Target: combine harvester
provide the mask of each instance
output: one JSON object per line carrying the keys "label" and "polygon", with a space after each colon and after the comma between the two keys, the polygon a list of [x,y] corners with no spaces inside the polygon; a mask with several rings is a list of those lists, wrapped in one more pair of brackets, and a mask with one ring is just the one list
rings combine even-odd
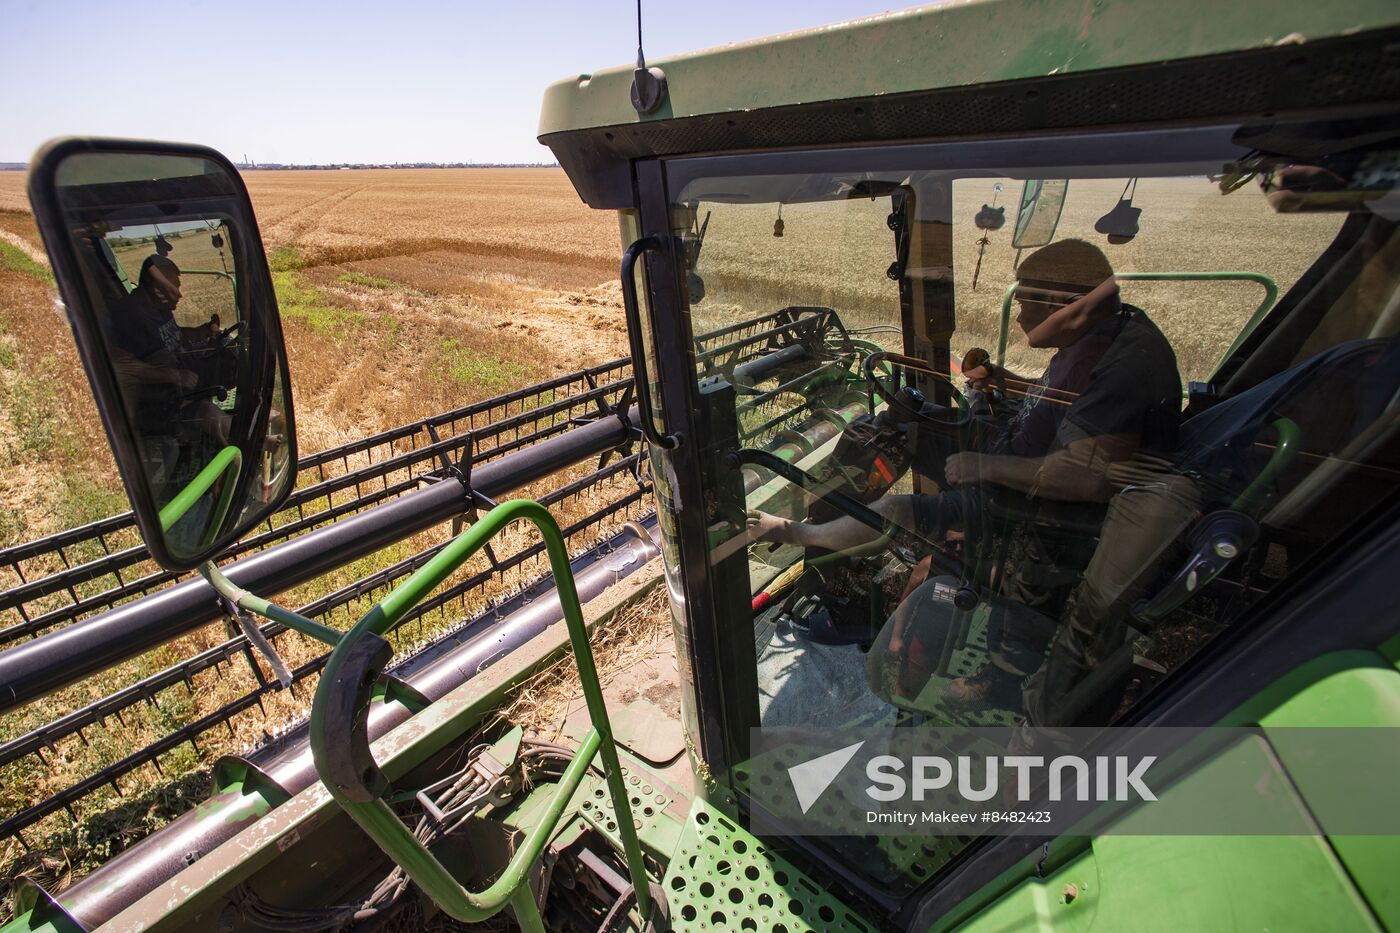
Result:
{"label": "combine harvester", "polygon": [[[258,689],[3,822],[9,837],[314,674],[310,720],[244,756],[220,760],[209,800],[60,892],[21,882],[6,931],[391,930],[416,910],[531,930],[1400,929],[1400,842],[1391,777],[1400,766],[1400,618],[1391,606],[1400,564],[1400,289],[1400,10],[1390,3],[1239,5],[993,1],[932,7],[563,80],[547,90],[539,132],[589,206],[621,213],[621,276],[633,356],[299,461],[277,303],[248,195],[229,161],[202,147],[85,138],[52,142],[35,157],[29,195],[134,512],[0,553],[22,582],[0,597],[17,620],[0,634],[0,696],[11,711],[220,618],[230,639],[0,747],[0,762],[44,754],[205,669],[248,660]],[[1066,811],[1046,781],[975,807],[976,824],[906,826],[835,779],[859,749],[933,738],[950,754],[1083,755],[1111,756],[1160,733],[1178,737],[1140,804],[1080,798]],[[636,669],[670,678],[679,713],[599,684],[585,614],[602,621],[656,581],[669,592],[675,644]],[[571,654],[587,710],[556,736],[531,735],[496,716],[535,673]],[[268,600],[450,520],[460,534],[294,612]],[[201,271],[222,298],[221,323],[170,378],[178,295]],[[549,572],[483,607],[485,586],[546,559]],[[1016,302],[1029,345],[1059,351],[1044,378],[1015,377],[1013,367],[1044,367],[1011,326]],[[290,670],[277,653],[293,636],[325,643],[321,657]],[[425,645],[410,626],[431,612],[461,622]],[[502,556],[491,541],[522,521],[539,537]],[[849,738],[815,754],[788,729]],[[547,479],[557,485],[538,502],[503,499]],[[194,244],[227,264],[196,268]],[[454,578],[480,552],[488,568]]]}

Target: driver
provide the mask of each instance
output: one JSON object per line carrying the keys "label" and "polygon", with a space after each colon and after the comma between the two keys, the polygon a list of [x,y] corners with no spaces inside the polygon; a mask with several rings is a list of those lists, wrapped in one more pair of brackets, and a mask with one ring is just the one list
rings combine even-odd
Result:
{"label": "driver", "polygon": [[157,487],[170,478],[179,451],[173,436],[177,420],[192,419],[221,446],[227,444],[229,416],[216,408],[208,398],[186,403],[180,395],[197,387],[199,374],[182,366],[182,355],[192,346],[220,334],[218,315],[213,315],[205,325],[181,327],[173,315],[182,297],[180,268],[164,255],[152,254],[142,262],[137,287],[121,302],[107,326],[112,361],[136,427],[147,443],[158,448],[149,453],[160,465],[152,483]]}
{"label": "driver", "polygon": [[[997,483],[1037,500],[1104,503],[1115,491],[1108,479],[1108,465],[1139,456],[1163,456],[1175,446],[1182,386],[1171,346],[1144,312],[1122,302],[1110,263],[1098,248],[1081,240],[1064,240],[1039,249],[1021,264],[1015,297],[1021,307],[1017,320],[1031,347],[1056,349],[1043,375],[1034,381],[987,363],[964,372],[975,389],[994,388],[1019,402],[1010,418],[976,451],[957,450],[962,440],[944,431],[925,444],[920,471],[939,482],[939,494],[889,495],[872,505],[886,519],[937,542],[977,521],[976,483]],[[1044,624],[1008,623],[1008,613],[993,613],[988,632],[989,663],[972,675],[954,681],[945,688],[944,702],[952,706],[1017,705],[1022,680],[1039,667],[1055,627],[1049,616],[1040,616]],[[755,512],[748,523],[760,539],[834,550],[853,548],[877,540],[878,533],[848,515],[823,524],[809,524]],[[889,652],[898,659],[912,638],[930,645],[938,634],[920,629],[943,624],[936,613],[918,611],[936,587],[932,580],[910,595],[891,626]],[[1026,552],[1002,590],[1027,605],[1045,604],[1051,597],[1033,571],[1052,566],[1057,558],[1030,535]]]}

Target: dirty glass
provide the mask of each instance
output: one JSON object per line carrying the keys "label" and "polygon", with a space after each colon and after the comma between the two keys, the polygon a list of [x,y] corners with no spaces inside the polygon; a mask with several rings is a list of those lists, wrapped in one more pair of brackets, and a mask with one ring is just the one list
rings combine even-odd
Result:
{"label": "dirty glass", "polygon": [[[972,724],[1108,725],[1171,679],[1171,673],[1396,495],[1397,392],[1400,388],[1396,145],[1344,138],[1295,154],[1316,131],[1284,126],[1251,129],[1247,147],[1233,127],[1161,135],[680,160],[669,165],[674,235],[683,239],[699,413],[708,430],[691,453],[704,463],[714,585],[752,628],[757,719],[765,726]],[[967,839],[846,853],[858,869],[895,888],[929,878]],[[1018,212],[1047,189],[1063,201],[1034,222],[1040,246],[1017,248]]]}

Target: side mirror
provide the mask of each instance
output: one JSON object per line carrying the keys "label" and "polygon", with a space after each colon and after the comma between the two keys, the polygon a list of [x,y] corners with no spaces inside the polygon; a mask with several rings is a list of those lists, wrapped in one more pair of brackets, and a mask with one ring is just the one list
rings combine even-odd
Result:
{"label": "side mirror", "polygon": [[296,446],[285,349],[271,278],[249,197],[237,171],[222,155],[204,147],[105,139],[66,139],[48,143],[33,158],[29,196],[93,393],[135,516],[154,559],[167,569],[188,570],[224,549],[279,508],[295,482]]}
{"label": "side mirror", "polygon": [[1065,179],[1034,180],[1024,182],[1013,232],[1012,246],[1017,249],[1031,248],[1046,245],[1052,241],[1061,216],[1069,182]]}

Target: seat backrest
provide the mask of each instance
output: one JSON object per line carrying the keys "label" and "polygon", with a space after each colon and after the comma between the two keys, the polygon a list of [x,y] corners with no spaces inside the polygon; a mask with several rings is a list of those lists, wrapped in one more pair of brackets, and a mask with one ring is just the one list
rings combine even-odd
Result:
{"label": "seat backrest", "polygon": [[[1260,474],[1276,451],[1270,427],[1283,417],[1297,426],[1297,450],[1289,453],[1304,458],[1334,455],[1381,417],[1400,392],[1400,338],[1354,340],[1334,346],[1185,421],[1174,459],[1180,470],[1198,475],[1207,492],[1207,505],[1229,504]],[[1273,475],[1274,495],[1282,494],[1296,484],[1307,464],[1297,462]]]}

